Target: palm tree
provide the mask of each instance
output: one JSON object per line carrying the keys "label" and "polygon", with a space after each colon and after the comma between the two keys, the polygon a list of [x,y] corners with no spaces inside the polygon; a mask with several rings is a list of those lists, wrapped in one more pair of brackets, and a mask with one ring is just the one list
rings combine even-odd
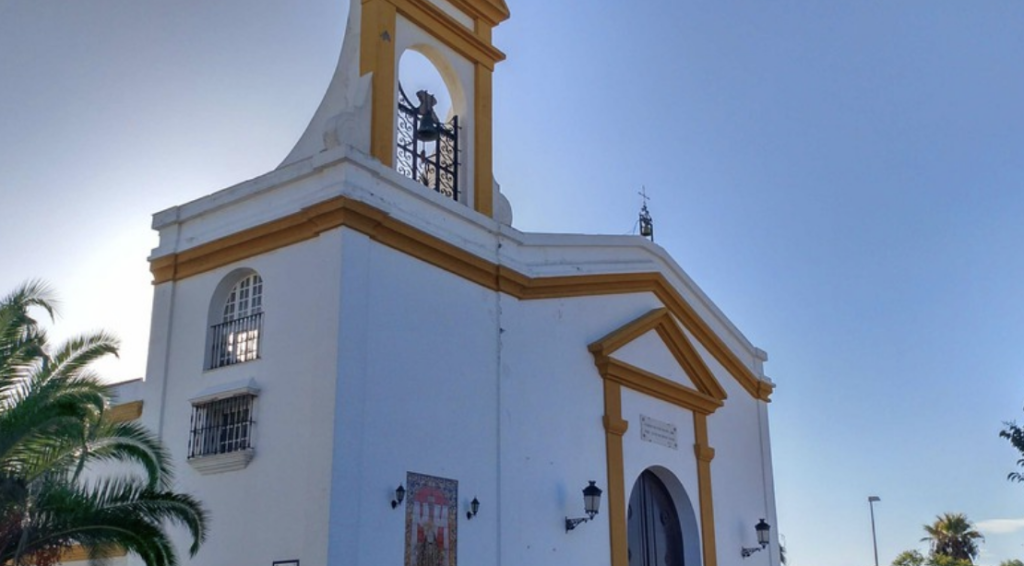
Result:
{"label": "palm tree", "polygon": [[946,513],[937,517],[933,524],[923,526],[928,535],[920,540],[930,542],[932,555],[944,556],[973,563],[973,559],[977,556],[979,551],[977,541],[984,540],[983,535],[975,529],[972,523],[961,513]]}
{"label": "palm tree", "polygon": [[53,300],[46,286],[31,281],[0,300],[0,564],[45,566],[56,563],[62,553],[79,544],[94,558],[120,548],[140,556],[147,566],[176,566],[176,552],[165,530],[167,523],[184,526],[191,536],[190,554],[194,556],[206,536],[206,513],[193,497],[173,492],[169,456],[156,437],[136,422],[116,422],[106,416],[111,394],[88,367],[94,360],[117,352],[118,340],[103,332],[75,338],[50,351],[46,335],[32,315],[33,308],[54,316]]}

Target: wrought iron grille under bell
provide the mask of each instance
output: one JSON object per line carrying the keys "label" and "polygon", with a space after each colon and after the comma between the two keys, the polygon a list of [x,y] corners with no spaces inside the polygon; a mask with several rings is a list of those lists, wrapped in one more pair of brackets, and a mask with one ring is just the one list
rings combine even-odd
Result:
{"label": "wrought iron grille under bell", "polygon": [[440,121],[433,109],[437,102],[435,97],[424,89],[415,93],[420,104],[413,106],[400,84],[397,118],[396,153],[396,168],[398,172],[453,200],[459,200],[458,174],[459,160],[459,125],[457,115],[447,124]]}

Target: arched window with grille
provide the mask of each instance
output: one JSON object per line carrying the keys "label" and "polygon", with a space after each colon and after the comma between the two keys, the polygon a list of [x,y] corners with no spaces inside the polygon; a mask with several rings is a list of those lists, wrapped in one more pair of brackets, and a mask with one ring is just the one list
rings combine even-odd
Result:
{"label": "arched window with grille", "polygon": [[[250,269],[233,277],[226,278],[220,287],[221,292],[215,294],[211,312],[211,323],[209,335],[209,345],[208,368],[213,369],[257,359],[260,357],[260,340],[262,328],[263,308],[263,280],[259,274]],[[219,318],[213,313],[220,313]]]}

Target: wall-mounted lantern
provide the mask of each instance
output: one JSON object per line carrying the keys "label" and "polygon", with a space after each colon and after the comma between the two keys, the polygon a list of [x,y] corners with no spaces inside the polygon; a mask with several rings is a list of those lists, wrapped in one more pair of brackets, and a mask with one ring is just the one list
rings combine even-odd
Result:
{"label": "wall-mounted lantern", "polygon": [[570,518],[566,517],[566,532],[573,530],[578,525],[592,519],[599,512],[600,500],[602,490],[595,485],[596,481],[589,481],[589,484],[583,491],[585,510],[588,516],[579,518]]}
{"label": "wall-mounted lantern", "polygon": [[396,508],[403,502],[405,495],[405,489],[401,483],[396,489],[394,493],[394,498],[391,503],[392,510]]}
{"label": "wall-mounted lantern", "polygon": [[476,516],[479,510],[480,503],[476,497],[471,501],[469,509],[466,514],[467,520],[471,520],[472,518]]}
{"label": "wall-mounted lantern", "polygon": [[770,525],[762,518],[755,526],[759,547],[742,547],[742,557],[746,558],[750,556],[754,553],[763,549],[769,544],[770,536]]}

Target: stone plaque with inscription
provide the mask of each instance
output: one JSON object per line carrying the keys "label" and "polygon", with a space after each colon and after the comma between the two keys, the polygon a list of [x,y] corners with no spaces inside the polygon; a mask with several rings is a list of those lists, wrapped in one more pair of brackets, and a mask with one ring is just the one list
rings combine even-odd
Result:
{"label": "stone plaque with inscription", "polygon": [[677,432],[677,426],[673,424],[661,421],[641,414],[641,421],[640,434],[642,440],[653,443],[662,445],[674,449],[678,449]]}

